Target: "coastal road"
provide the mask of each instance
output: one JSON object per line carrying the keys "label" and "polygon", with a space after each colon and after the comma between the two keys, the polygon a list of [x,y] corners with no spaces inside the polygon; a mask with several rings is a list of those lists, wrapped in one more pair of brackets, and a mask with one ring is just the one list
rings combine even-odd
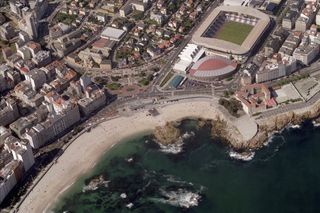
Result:
{"label": "coastal road", "polygon": [[310,107],[318,101],[320,100],[320,93],[318,93],[315,95],[307,101],[305,102],[294,103],[283,106],[277,107],[279,108],[269,110],[261,113],[256,119],[262,119],[267,118],[271,116],[274,116],[278,114],[286,113],[292,111]]}

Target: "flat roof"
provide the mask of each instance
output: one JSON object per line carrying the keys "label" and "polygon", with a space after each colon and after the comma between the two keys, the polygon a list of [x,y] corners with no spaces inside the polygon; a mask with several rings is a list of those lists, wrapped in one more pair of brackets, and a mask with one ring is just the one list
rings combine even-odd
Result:
{"label": "flat roof", "polygon": [[[268,26],[270,22],[269,16],[253,8],[238,6],[221,6],[214,9],[211,14],[207,17],[193,35],[192,40],[194,43],[208,48],[222,52],[240,55],[248,54],[256,42],[263,33]],[[241,45],[238,45],[234,43],[215,38],[202,37],[204,33],[216,19],[223,12],[237,13],[244,16],[249,15],[258,19],[257,24],[255,24],[253,28],[248,35]]]}
{"label": "flat roof", "polygon": [[104,31],[102,32],[101,37],[104,38],[108,38],[112,40],[120,40],[124,34],[126,32],[123,30],[111,27],[106,27]]}

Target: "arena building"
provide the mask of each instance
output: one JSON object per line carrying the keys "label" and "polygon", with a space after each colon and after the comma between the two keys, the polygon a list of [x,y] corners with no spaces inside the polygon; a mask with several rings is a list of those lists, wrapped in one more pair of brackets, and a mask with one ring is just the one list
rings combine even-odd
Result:
{"label": "arena building", "polygon": [[189,73],[190,77],[203,81],[208,81],[216,79],[222,79],[230,76],[236,71],[237,67],[237,63],[234,62],[224,57],[218,56],[206,56],[201,59],[194,64],[189,71]]}
{"label": "arena building", "polygon": [[231,55],[236,58],[240,59],[245,56],[248,56],[254,47],[267,29],[270,23],[270,19],[269,16],[255,9],[247,7],[237,6],[220,6],[213,10],[213,12],[207,17],[194,34],[192,38],[193,43],[200,45],[207,49],[207,52],[212,52],[212,53],[227,56]]}

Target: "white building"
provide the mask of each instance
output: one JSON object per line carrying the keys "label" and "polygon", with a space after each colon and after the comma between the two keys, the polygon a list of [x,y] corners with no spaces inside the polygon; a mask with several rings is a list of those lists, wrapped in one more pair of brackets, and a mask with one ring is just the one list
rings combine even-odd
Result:
{"label": "white building", "polygon": [[273,55],[273,58],[270,58],[263,62],[262,66],[260,68],[256,74],[255,79],[256,77],[256,82],[259,83],[269,81],[280,78],[293,73],[297,68],[297,63],[296,59],[291,56],[282,56],[282,58],[280,54],[277,54]]}
{"label": "white building", "polygon": [[0,125],[0,163],[1,161],[0,168],[0,204],[14,187],[26,172],[33,166],[34,162],[34,158],[32,150],[29,144],[22,142],[18,139],[11,135],[11,131]]}
{"label": "white building", "polygon": [[109,39],[115,41],[119,41],[124,37],[125,33],[125,31],[123,30],[111,27],[107,27],[102,33],[101,36],[101,38]]}
{"label": "white building", "polygon": [[174,65],[173,69],[176,71],[180,72],[185,73],[187,72],[188,68],[190,68],[193,63],[197,61],[203,56],[205,52],[200,46],[193,44],[188,44],[179,55],[179,59],[178,62]]}

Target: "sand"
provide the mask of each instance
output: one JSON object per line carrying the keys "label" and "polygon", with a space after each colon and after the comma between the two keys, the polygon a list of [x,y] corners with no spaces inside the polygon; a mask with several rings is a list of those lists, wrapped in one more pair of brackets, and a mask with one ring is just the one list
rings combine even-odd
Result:
{"label": "sand", "polygon": [[56,202],[60,194],[73,184],[77,179],[85,173],[90,171],[105,152],[111,148],[115,144],[126,138],[138,133],[151,130],[160,125],[164,125],[168,121],[173,121],[188,117],[198,117],[210,119],[214,119],[218,116],[222,117],[221,113],[216,110],[209,101],[195,101],[197,102],[175,103],[161,108],[157,108],[160,113],[157,117],[148,116],[146,111],[142,112],[138,112],[129,117],[119,117],[100,124],[89,132],[85,133],[75,140],[66,150],[59,159],[57,163],[55,163],[34,188],[26,198],[20,207],[18,212],[22,213],[41,212],[48,212],[53,203]]}

